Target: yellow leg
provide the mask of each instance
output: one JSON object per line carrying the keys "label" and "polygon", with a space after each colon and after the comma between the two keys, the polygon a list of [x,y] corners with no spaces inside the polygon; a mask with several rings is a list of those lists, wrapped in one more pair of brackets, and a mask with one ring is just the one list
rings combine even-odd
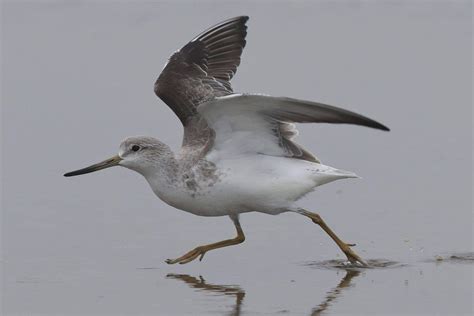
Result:
{"label": "yellow leg", "polygon": [[200,256],[199,260],[202,260],[206,252],[211,250],[229,246],[239,244],[245,242],[245,237],[239,221],[238,216],[230,216],[236,228],[237,232],[237,236],[232,239],[225,240],[207,245],[199,246],[180,257],[176,259],[167,259],[165,263],[172,264],[178,263],[183,264],[190,262],[194,260]]}
{"label": "yellow leg", "polygon": [[311,219],[314,223],[319,225],[336,243],[339,247],[344,253],[350,262],[354,264],[360,264],[364,266],[368,266],[366,262],[360,257],[349,247],[354,245],[352,244],[348,244],[344,242],[330,229],[319,215],[302,209],[299,213]]}

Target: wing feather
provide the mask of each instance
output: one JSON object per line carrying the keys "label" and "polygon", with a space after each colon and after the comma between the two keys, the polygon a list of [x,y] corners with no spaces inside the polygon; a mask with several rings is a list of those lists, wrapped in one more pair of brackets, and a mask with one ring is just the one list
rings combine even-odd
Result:
{"label": "wing feather", "polygon": [[390,130],[380,123],[359,114],[340,108],[320,103],[306,101],[283,97],[274,97],[262,95],[246,95],[234,94],[229,96],[221,97],[209,102],[201,104],[197,110],[205,118],[209,125],[216,133],[215,138],[214,149],[219,151],[222,156],[231,156],[249,153],[286,156],[316,162],[320,162],[317,158],[292,140],[298,134],[293,123],[318,123],[351,124],[365,126],[386,131]]}
{"label": "wing feather", "polygon": [[232,89],[230,81],[236,72],[239,65],[241,55],[246,43],[245,39],[247,32],[247,16],[239,16],[222,22],[203,32],[170,57],[170,59],[155,83],[155,92],[177,115],[185,127],[193,122],[198,121],[195,117],[197,113],[196,109],[199,104],[221,96],[232,94]]}

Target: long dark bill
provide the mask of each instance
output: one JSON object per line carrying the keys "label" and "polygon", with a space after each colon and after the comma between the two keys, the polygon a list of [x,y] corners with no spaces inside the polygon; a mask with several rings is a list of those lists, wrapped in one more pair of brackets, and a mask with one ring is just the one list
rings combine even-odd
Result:
{"label": "long dark bill", "polygon": [[100,170],[118,165],[119,163],[122,159],[117,155],[113,157],[101,162],[82,169],[81,169],[64,174],[65,177],[69,177],[74,176],[85,174],[93,172]]}

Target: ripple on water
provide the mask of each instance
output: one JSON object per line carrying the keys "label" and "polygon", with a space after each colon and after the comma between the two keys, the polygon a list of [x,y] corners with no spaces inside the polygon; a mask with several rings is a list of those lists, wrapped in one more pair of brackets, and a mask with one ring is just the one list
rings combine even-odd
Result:
{"label": "ripple on water", "polygon": [[466,252],[464,253],[456,253],[444,255],[438,255],[433,258],[426,260],[426,262],[432,262],[439,263],[443,262],[456,263],[474,263],[474,252]]}
{"label": "ripple on water", "polygon": [[395,268],[406,266],[406,265],[399,262],[383,259],[372,259],[366,260],[368,267],[365,267],[358,264],[354,264],[346,260],[339,259],[331,260],[307,262],[302,265],[308,266],[314,268],[324,269],[328,269],[359,270],[374,269]]}

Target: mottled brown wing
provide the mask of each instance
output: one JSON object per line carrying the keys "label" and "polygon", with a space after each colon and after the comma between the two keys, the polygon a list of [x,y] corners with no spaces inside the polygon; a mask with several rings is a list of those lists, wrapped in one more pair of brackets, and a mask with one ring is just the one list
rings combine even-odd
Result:
{"label": "mottled brown wing", "polygon": [[211,100],[216,97],[228,95],[232,93],[230,82],[240,63],[240,57],[246,43],[245,39],[247,32],[246,24],[248,16],[240,16],[221,22],[200,34],[180,50],[173,54],[157,80],[155,84],[155,93],[160,98],[170,107],[179,118],[185,127],[196,120],[197,113],[196,109],[199,104]]}

